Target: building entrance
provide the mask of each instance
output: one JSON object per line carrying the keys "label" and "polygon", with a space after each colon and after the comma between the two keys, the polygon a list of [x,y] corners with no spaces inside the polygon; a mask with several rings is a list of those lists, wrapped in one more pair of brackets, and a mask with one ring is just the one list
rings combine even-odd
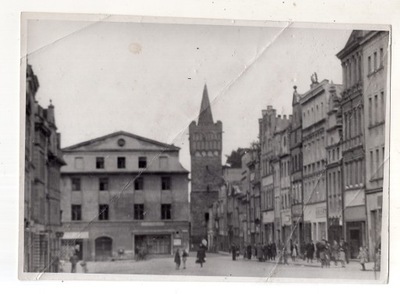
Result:
{"label": "building entrance", "polygon": [[95,240],[95,257],[96,261],[101,261],[108,260],[111,256],[112,258],[112,239],[108,237],[100,237]]}

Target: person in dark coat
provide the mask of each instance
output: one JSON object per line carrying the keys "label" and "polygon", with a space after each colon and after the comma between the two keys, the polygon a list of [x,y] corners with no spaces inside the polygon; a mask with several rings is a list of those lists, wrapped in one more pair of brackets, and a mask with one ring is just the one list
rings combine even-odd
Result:
{"label": "person in dark coat", "polygon": [[349,264],[349,246],[347,242],[342,238],[341,240],[343,249],[344,249],[345,255],[345,259],[347,264]]}
{"label": "person in dark coat", "polygon": [[176,265],[176,270],[179,270],[181,262],[180,250],[178,249],[177,249],[175,254],[174,261]]}
{"label": "person in dark coat", "polygon": [[261,243],[260,242],[256,248],[256,250],[257,258],[259,262],[263,261],[263,252]]}
{"label": "person in dark coat", "polygon": [[232,243],[231,250],[232,256],[232,260],[236,261],[234,260],[236,260],[237,252],[237,248],[235,244],[236,243]]}
{"label": "person in dark coat", "polygon": [[277,253],[277,248],[275,243],[272,243],[271,246],[271,252],[272,256],[271,254],[273,260],[275,260]]}
{"label": "person in dark coat", "polygon": [[205,245],[202,244],[201,243],[197,252],[197,258],[196,263],[199,263],[203,268],[203,263],[205,263],[206,253],[205,254],[206,250],[206,249]]}
{"label": "person in dark coat", "polygon": [[310,243],[307,244],[307,250],[306,248],[307,254],[306,253],[307,257],[307,262],[311,262],[312,264],[315,250],[315,247],[313,242],[311,239]]}
{"label": "person in dark coat", "polygon": [[252,246],[249,244],[247,247],[247,258],[250,260],[252,256]]}

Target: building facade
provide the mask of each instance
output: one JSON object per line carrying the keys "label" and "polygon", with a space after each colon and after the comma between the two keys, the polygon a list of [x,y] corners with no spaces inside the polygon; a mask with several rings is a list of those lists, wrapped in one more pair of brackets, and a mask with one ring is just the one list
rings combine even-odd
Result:
{"label": "building facade", "polygon": [[190,218],[191,228],[190,232],[191,248],[196,248],[203,239],[207,239],[208,231],[208,223],[210,219],[209,208],[218,200],[219,188],[223,182],[222,177],[222,123],[218,121],[214,123],[209,99],[208,95],[207,86],[204,87],[198,122],[193,121],[189,126],[189,134],[191,165],[191,183],[190,206]]}
{"label": "building facade", "polygon": [[275,242],[275,205],[274,182],[274,172],[272,162],[274,155],[274,147],[273,141],[276,124],[276,110],[271,106],[267,106],[267,109],[262,110],[262,118],[259,119],[259,130],[260,146],[261,150],[260,155],[261,199],[261,211],[262,215],[261,224],[261,228],[263,231],[263,243]]}
{"label": "building facade", "polygon": [[292,239],[299,244],[304,244],[304,238],[303,193],[303,170],[302,131],[302,114],[300,100],[300,96],[297,92],[297,88],[295,85],[292,102],[292,119],[289,127],[290,137],[289,141],[291,161],[291,170],[290,168],[291,176],[290,180],[291,182],[291,207],[292,227],[293,234]]}
{"label": "building facade", "polygon": [[303,166],[304,208],[304,237],[306,242],[313,241],[321,241],[327,238],[327,231],[326,174],[326,139],[327,119],[328,105],[331,87],[335,87],[335,91],[340,91],[340,87],[329,83],[327,79],[319,83],[315,73],[311,77],[312,83],[309,91],[302,95],[300,101],[302,109]]}
{"label": "building facade", "polygon": [[349,243],[350,249],[350,257],[355,258],[358,254],[359,248],[366,245],[367,235],[367,223],[365,193],[365,153],[364,149],[365,143],[364,115],[363,82],[363,74],[365,70],[363,62],[363,52],[361,43],[367,31],[353,31],[345,46],[336,56],[341,60],[343,75],[343,88],[341,104],[343,123],[343,135],[342,148],[344,181],[344,193],[343,197],[344,205],[344,227],[346,239]]}
{"label": "building facade", "polygon": [[39,85],[38,78],[34,73],[31,66],[27,64],[26,83],[26,110],[25,133],[25,159],[24,202],[24,272],[58,272],[60,249],[60,239],[62,235],[61,227],[60,192],[60,168],[65,164],[60,147],[60,135],[56,130],[54,106],[50,103],[47,109],[41,107],[35,98]]}
{"label": "building facade", "polygon": [[121,131],[74,145],[63,149],[67,165],[62,168],[61,184],[62,198],[62,219],[64,235],[62,240],[63,258],[67,258],[76,249],[79,259],[88,260],[108,260],[119,257],[124,258],[131,258],[140,252],[151,254],[172,254],[176,248],[189,248],[189,210],[188,187],[188,171],[183,168],[179,161],[179,148],[129,133]]}
{"label": "building facade", "polygon": [[385,130],[386,106],[389,95],[387,82],[388,68],[388,54],[389,32],[383,32],[369,31],[365,35],[362,41],[362,60],[364,71],[362,75],[364,106],[364,112],[365,122],[364,126],[365,142],[365,168],[366,174],[365,189],[368,227],[367,232],[368,238],[367,242],[371,258],[375,251],[381,244],[382,219],[383,183],[384,177],[385,155]]}
{"label": "building facade", "polygon": [[326,169],[327,201],[328,241],[332,244],[335,239],[338,243],[340,239],[345,237],[343,233],[343,209],[342,176],[342,143],[342,114],[340,106],[340,93],[336,91],[335,87],[331,86],[327,117],[327,128],[326,133],[327,137],[326,148],[327,162]]}

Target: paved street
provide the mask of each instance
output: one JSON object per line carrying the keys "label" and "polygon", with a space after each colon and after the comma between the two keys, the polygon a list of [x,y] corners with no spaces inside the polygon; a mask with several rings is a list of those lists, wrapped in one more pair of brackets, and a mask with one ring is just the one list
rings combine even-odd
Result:
{"label": "paved street", "polygon": [[[264,277],[285,278],[343,279],[362,280],[374,280],[375,276],[372,263],[367,264],[367,271],[361,271],[361,267],[358,262],[352,261],[343,268],[332,264],[330,268],[321,268],[319,263],[308,264],[303,261],[298,261],[294,263],[289,260],[289,265],[277,264],[273,262],[259,262],[255,260],[244,260],[241,256],[237,261],[232,261],[230,256],[225,254],[214,254],[208,253],[206,263],[202,269],[199,264],[195,264],[195,253],[192,252],[187,261],[187,269],[176,270],[173,258],[168,256],[158,257],[153,257],[144,261],[127,261],[101,262],[88,262],[88,273],[134,274],[171,275],[200,276],[244,277],[253,277],[260,278]],[[70,272],[70,266],[67,262],[64,267],[65,272]],[[82,267],[77,265],[78,273],[82,273]],[[376,279],[379,279],[379,273],[376,273]]]}

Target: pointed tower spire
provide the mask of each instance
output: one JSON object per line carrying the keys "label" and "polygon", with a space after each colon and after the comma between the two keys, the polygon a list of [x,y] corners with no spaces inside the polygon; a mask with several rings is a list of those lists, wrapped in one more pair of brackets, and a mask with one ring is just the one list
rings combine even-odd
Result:
{"label": "pointed tower spire", "polygon": [[207,86],[205,83],[203,94],[200,111],[198,122],[198,125],[206,125],[215,123],[213,121],[213,120],[210,103],[208,95]]}
{"label": "pointed tower spire", "polygon": [[297,91],[297,86],[295,86],[297,85],[293,86],[294,90],[292,104],[292,106],[297,104],[298,103],[300,99],[299,95]]}

